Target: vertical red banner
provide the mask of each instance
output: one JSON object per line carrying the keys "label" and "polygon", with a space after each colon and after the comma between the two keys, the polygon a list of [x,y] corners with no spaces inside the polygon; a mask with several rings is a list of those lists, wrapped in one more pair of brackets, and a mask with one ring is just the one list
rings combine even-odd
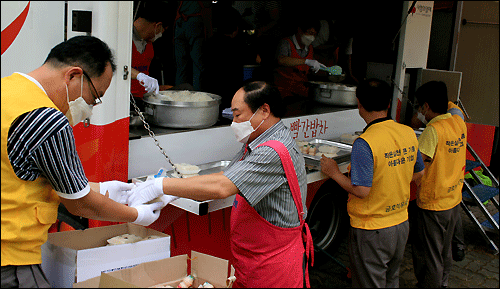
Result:
{"label": "vertical red banner", "polygon": [[[91,125],[88,127],[84,127],[83,123],[80,123],[73,128],[76,142],[76,148],[83,165],[88,180],[92,182],[101,182],[115,180],[126,182],[128,181],[129,134],[129,118],[127,117],[106,125]],[[108,225],[119,224],[116,222],[112,222],[89,220],[89,227],[98,227]]]}

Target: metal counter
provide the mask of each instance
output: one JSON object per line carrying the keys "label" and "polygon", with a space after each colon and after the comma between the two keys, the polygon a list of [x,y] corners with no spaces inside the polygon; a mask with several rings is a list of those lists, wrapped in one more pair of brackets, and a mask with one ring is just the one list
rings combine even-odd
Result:
{"label": "metal counter", "polygon": [[[184,210],[200,216],[208,214],[208,213],[232,206],[235,196],[230,196],[230,198],[200,201],[184,198],[180,198],[170,203],[169,204]],[[199,174],[202,175],[220,172],[230,162],[226,161],[221,161],[198,166],[202,169]],[[329,178],[316,168],[306,165],[307,179],[307,184],[309,184]],[[340,169],[343,173],[347,172],[347,167],[351,161],[345,161],[338,164]],[[132,179],[133,182],[142,182],[146,180],[147,176]],[[167,172],[167,176],[171,177],[172,171]]]}

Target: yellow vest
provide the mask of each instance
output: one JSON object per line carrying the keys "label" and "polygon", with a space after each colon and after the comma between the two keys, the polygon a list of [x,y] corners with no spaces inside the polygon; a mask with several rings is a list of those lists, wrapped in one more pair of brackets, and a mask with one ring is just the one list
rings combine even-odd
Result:
{"label": "yellow vest", "polygon": [[447,110],[449,110],[453,108],[459,109],[462,113],[463,114],[464,114],[463,110],[457,105],[450,101],[449,100]]}
{"label": "yellow vest", "polygon": [[415,132],[409,127],[389,120],[373,124],[360,136],[369,144],[372,151],[374,164],[372,187],[367,197],[362,199],[350,194],[347,207],[352,227],[371,230],[385,228],[400,224],[408,219],[407,207],[410,195],[410,183],[413,176],[414,166],[417,160],[418,144]]}
{"label": "yellow vest", "polygon": [[36,84],[19,74],[14,74],[1,79],[1,216],[1,266],[41,264],[41,245],[46,242],[49,228],[57,219],[57,211],[59,203],[59,198],[49,182],[45,177],[41,176],[34,181],[25,181],[20,179],[15,175],[7,154],[7,144],[8,132],[11,125],[18,117],[25,113],[41,107],[50,107],[57,108],[44,92]]}
{"label": "yellow vest", "polygon": [[438,142],[432,162],[426,169],[424,177],[422,178],[420,191],[417,196],[417,205],[423,209],[437,211],[449,210],[459,204],[462,198],[462,189],[464,178],[464,173],[466,158],[466,152],[467,130],[465,123],[458,115],[453,115],[448,118],[429,123],[427,126],[432,126],[436,131],[438,138]]}

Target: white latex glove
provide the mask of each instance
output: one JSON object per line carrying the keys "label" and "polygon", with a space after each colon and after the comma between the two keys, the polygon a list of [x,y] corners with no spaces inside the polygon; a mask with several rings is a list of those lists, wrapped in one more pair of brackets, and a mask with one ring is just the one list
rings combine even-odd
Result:
{"label": "white latex glove", "polygon": [[157,203],[149,204],[145,204],[134,207],[137,211],[138,212],[138,216],[136,220],[132,223],[144,226],[148,226],[157,220],[161,212],[162,204],[163,206],[162,202],[155,202]]}
{"label": "white latex glove", "polygon": [[157,95],[159,92],[159,87],[158,82],[156,79],[149,76],[143,73],[139,73],[137,76],[137,79],[141,84],[147,91],[148,93],[155,92]]}
{"label": "white latex glove", "polygon": [[123,204],[127,204],[129,195],[133,192],[131,190],[136,186],[132,183],[126,183],[118,181],[109,181],[107,182],[103,182],[99,183],[100,187],[100,193],[105,196],[107,191],[109,194],[109,198],[116,202]]}
{"label": "white latex glove", "polygon": [[142,183],[136,184],[136,187],[132,189],[132,192],[128,199],[128,204],[133,207],[144,204],[164,195],[163,190],[163,186],[162,184],[163,178],[154,178],[156,179],[146,181]]}
{"label": "white latex glove", "polygon": [[171,202],[179,198],[178,196],[166,195],[164,195],[160,197],[155,199],[152,201],[150,202],[156,202],[160,201],[163,202],[162,208],[166,206]]}
{"label": "white latex glove", "polygon": [[327,67],[316,60],[308,59],[306,59],[305,62],[305,64],[311,67],[316,74],[320,69],[321,68],[325,68]]}

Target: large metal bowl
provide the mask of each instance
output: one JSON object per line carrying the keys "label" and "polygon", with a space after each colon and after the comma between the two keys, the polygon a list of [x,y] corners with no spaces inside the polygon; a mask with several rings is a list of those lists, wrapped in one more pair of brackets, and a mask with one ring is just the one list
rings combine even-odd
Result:
{"label": "large metal bowl", "polygon": [[312,98],[316,101],[322,103],[330,105],[347,106],[352,106],[357,105],[356,92],[356,86],[345,84],[340,84],[328,82],[311,81],[308,82],[309,88],[309,93]]}
{"label": "large metal bowl", "polygon": [[[219,113],[219,106],[221,102],[221,96],[209,93],[205,93],[213,99],[211,101],[191,102],[169,101],[157,99],[154,94],[148,94],[148,93],[144,95],[143,100],[145,104],[145,117],[148,122],[159,126],[171,128],[206,128],[212,126],[217,122]],[[176,92],[174,91],[168,90],[171,92]]]}

